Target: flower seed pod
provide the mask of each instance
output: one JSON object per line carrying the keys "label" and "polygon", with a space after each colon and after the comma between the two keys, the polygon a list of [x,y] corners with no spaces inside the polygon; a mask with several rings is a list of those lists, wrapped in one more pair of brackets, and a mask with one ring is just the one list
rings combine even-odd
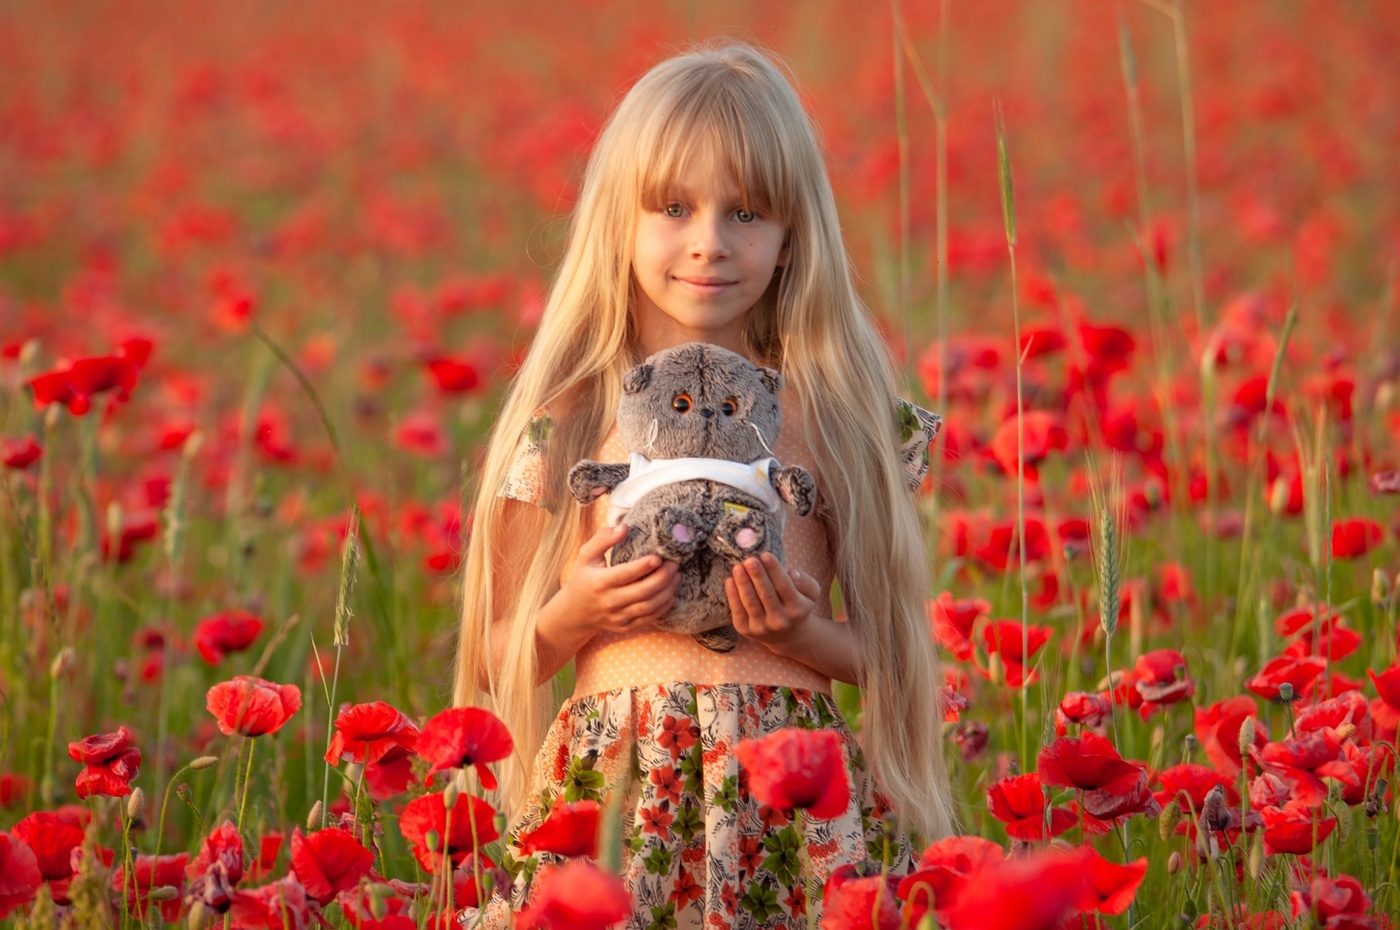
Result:
{"label": "flower seed pod", "polygon": [[1183,862],[1183,857],[1179,851],[1174,850],[1170,855],[1167,862],[1167,871],[1169,875],[1175,875],[1180,872]]}
{"label": "flower seed pod", "polygon": [[218,756],[207,755],[196,758],[189,764],[188,768],[194,771],[201,771],[214,766],[220,761]]}
{"label": "flower seed pod", "polygon": [[1192,733],[1188,733],[1183,739],[1183,762],[1190,762],[1194,755],[1198,745],[1198,738]]}
{"label": "flower seed pod", "polygon": [[1278,696],[1279,700],[1285,703],[1290,703],[1294,700],[1295,694],[1294,686],[1289,682],[1284,682],[1279,685],[1278,692]]}
{"label": "flower seed pod", "polygon": [[322,824],[323,812],[323,802],[318,799],[313,805],[307,817],[306,823],[308,830],[315,830],[320,828]]}
{"label": "flower seed pod", "polygon": [[460,790],[456,779],[452,779],[448,781],[442,795],[442,799],[445,810],[450,811],[454,809],[458,801]]}

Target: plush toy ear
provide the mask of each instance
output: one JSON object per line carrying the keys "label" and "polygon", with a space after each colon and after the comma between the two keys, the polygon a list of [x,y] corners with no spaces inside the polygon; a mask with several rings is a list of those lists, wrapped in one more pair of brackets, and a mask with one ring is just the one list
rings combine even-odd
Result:
{"label": "plush toy ear", "polygon": [[641,364],[628,371],[623,378],[623,388],[625,394],[636,394],[645,389],[651,383],[653,372],[653,366],[649,364]]}
{"label": "plush toy ear", "polygon": [[761,367],[759,369],[760,377],[766,388],[774,394],[778,393],[782,385],[782,379],[780,373],[776,370],[771,368]]}

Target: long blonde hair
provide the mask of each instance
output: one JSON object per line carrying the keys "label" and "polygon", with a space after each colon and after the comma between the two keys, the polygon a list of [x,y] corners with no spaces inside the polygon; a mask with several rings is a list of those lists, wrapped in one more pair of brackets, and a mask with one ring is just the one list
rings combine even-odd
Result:
{"label": "long blonde hair", "polygon": [[[730,172],[746,201],[764,207],[788,226],[788,261],[766,296],[748,316],[747,344],[754,357],[781,368],[815,459],[844,609],[865,656],[863,740],[877,778],[906,826],[931,839],[950,833],[953,821],[941,740],[941,680],[924,609],[930,579],[922,532],[896,452],[895,379],[887,351],[856,291],[817,137],[790,80],[768,58],[746,45],[697,49],[657,64],[630,89],[611,117],[591,156],[570,225],[567,246],[531,348],[498,418],[481,477],[465,567],[464,599],[454,701],[458,704],[487,703],[507,722],[516,740],[516,757],[502,771],[504,797],[511,814],[522,809],[532,762],[554,707],[550,687],[535,685],[535,620],[581,540],[582,508],[564,504],[563,475],[571,463],[596,454],[614,419],[622,374],[639,359],[633,336],[632,247],[638,206],[655,201],[691,157],[712,156]],[[517,445],[533,414],[545,406],[554,413],[541,498],[556,509],[532,508],[530,533],[539,541],[510,604],[493,604],[493,568],[505,502],[500,497]],[[487,668],[492,634],[507,637],[501,668]],[[478,691],[479,669],[487,672],[488,694]]]}

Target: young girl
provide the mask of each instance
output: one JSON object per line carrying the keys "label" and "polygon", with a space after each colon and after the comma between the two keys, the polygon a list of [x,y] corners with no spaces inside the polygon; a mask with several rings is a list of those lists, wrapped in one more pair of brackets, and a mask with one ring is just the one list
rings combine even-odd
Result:
{"label": "young girl", "polygon": [[[786,727],[828,727],[844,735],[854,795],[842,817],[801,821],[811,868],[820,883],[836,865],[882,856],[881,823],[888,812],[927,840],[949,832],[952,820],[941,751],[940,676],[927,628],[927,558],[911,492],[923,476],[938,418],[896,398],[889,356],[856,293],[816,135],[792,86],[772,62],[748,47],[736,45],[687,53],[652,68],[621,101],[591,155],[562,262],[536,336],[494,432],[481,481],[468,557],[455,701],[492,706],[514,733],[518,756],[501,772],[505,802],[518,831],[534,828],[554,803],[624,794],[628,841],[623,873],[636,911],[627,928],[803,927],[805,882],[790,814],[757,804],[734,755],[735,743]],[[673,604],[678,566],[651,556],[612,566],[605,555],[622,534],[601,519],[607,500],[581,508],[564,491],[564,475],[577,460],[626,461],[613,424],[624,372],[653,352],[691,340],[723,346],[780,371],[785,425],[774,450],[780,463],[803,465],[816,477],[820,506],[809,518],[789,517],[784,535],[787,563],[752,558],[735,568],[725,590],[740,645],[723,655],[651,626]],[[830,695],[833,678],[865,688],[861,742],[852,736]],[[574,693],[553,717],[552,677],[573,658]],[[908,851],[896,842],[893,868],[908,868]],[[833,580],[846,620],[834,620]]]}

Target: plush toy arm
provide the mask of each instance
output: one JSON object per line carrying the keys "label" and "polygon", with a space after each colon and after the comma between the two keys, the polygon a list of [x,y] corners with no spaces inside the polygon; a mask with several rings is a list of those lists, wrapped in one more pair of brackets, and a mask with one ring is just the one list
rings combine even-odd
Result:
{"label": "plush toy arm", "polygon": [[771,469],[769,474],[770,482],[779,495],[798,516],[807,516],[815,507],[817,494],[815,482],[811,474],[800,466],[781,466]]}
{"label": "plush toy arm", "polygon": [[567,483],[570,493],[579,503],[588,504],[603,494],[611,491],[627,477],[630,471],[630,465],[626,463],[602,463],[584,459],[572,467],[567,476]]}

